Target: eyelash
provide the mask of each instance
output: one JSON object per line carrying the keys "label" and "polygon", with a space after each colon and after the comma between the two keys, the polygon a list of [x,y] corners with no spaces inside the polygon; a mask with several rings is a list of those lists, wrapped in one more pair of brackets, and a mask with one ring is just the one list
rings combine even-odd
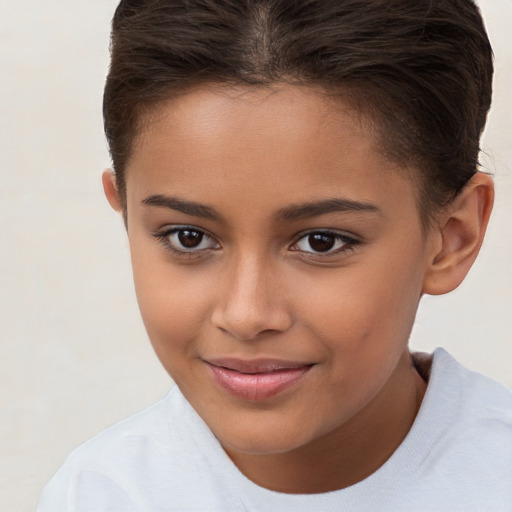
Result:
{"label": "eyelash", "polygon": [[200,243],[202,243],[205,238],[212,240],[218,245],[214,238],[203,230],[192,226],[177,226],[163,232],[152,235],[169,251],[179,257],[186,257],[190,260],[205,255],[205,251],[208,253],[218,248],[208,248],[196,250],[193,248],[190,250],[183,249],[181,250],[176,248],[174,244],[170,242],[170,237],[175,234],[188,231],[197,233],[201,235],[201,239]]}
{"label": "eyelash", "polygon": [[[314,259],[317,260],[330,258],[334,256],[347,255],[351,254],[361,242],[354,237],[341,232],[326,229],[326,230],[317,229],[315,230],[311,230],[307,232],[303,232],[297,237],[295,242],[291,246],[290,250],[300,252],[302,253],[304,258]],[[343,244],[335,250],[330,250],[323,252],[303,251],[294,248],[301,241],[313,235],[326,235],[334,238],[334,243],[340,242]]]}
{"label": "eyelash", "polygon": [[[302,257],[316,260],[329,258],[340,254],[349,255],[361,242],[355,238],[344,233],[326,229],[326,230],[318,229],[300,233],[290,247],[290,251],[302,253]],[[189,260],[210,254],[219,248],[220,244],[210,235],[202,229],[197,228],[193,226],[177,226],[160,233],[156,233],[153,235],[167,250],[180,257],[187,257]],[[199,249],[193,248],[190,250],[176,248],[175,244],[171,243],[170,237],[178,233],[187,231],[198,233],[201,237],[200,244],[206,239],[213,241],[218,247]],[[301,241],[313,235],[322,235],[334,238],[334,244],[340,242],[343,244],[335,250],[328,249],[327,251],[323,252],[306,251],[295,248]]]}

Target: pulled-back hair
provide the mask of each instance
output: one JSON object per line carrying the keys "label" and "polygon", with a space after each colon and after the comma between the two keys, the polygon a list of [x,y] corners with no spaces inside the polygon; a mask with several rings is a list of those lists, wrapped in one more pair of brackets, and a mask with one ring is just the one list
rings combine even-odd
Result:
{"label": "pulled-back hair", "polygon": [[491,49],[479,10],[472,0],[121,0],[112,22],[111,63],[104,94],[104,122],[121,200],[125,206],[125,169],[143,117],[154,105],[199,85],[212,82],[233,85],[268,86],[281,82],[319,87],[328,94],[339,94],[367,116],[374,125],[382,149],[391,160],[418,168],[422,210],[427,218],[431,211],[450,202],[478,170],[479,143],[491,100],[493,66]]}

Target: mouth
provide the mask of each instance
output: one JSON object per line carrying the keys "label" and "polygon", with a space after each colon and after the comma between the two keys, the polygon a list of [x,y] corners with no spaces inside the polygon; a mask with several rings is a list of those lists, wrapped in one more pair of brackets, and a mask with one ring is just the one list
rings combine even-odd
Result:
{"label": "mouth", "polygon": [[298,382],[310,371],[315,364],[266,359],[247,361],[235,359],[219,359],[205,361],[214,382],[230,394],[236,397],[251,401],[261,401],[275,396]]}

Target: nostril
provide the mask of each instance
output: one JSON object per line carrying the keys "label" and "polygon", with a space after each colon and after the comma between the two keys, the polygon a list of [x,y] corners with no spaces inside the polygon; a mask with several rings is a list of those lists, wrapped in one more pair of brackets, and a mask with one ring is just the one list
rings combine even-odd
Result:
{"label": "nostril", "polygon": [[[292,323],[288,309],[288,303],[284,297],[275,291],[276,282],[271,287],[267,280],[262,279],[262,272],[250,271],[246,267],[242,267],[235,278],[227,279],[223,281],[226,287],[219,289],[216,303],[211,314],[211,322],[215,327],[239,340],[250,341],[285,331],[289,328]],[[262,282],[268,283],[264,287]],[[242,270],[246,270],[242,276]]]}
{"label": "nostril", "polygon": [[[267,327],[263,325],[263,322],[252,322],[248,321],[244,322],[240,321],[230,321],[229,317],[217,315],[213,320],[214,325],[224,333],[234,337],[241,341],[253,341],[257,340],[281,333],[287,330],[291,324],[291,322],[285,320],[278,323],[274,321],[274,327]],[[265,323],[270,324],[269,319]]]}

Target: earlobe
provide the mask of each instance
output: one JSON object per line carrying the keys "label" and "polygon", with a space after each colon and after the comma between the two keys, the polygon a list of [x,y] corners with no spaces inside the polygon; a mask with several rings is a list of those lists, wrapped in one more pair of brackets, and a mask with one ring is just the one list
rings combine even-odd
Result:
{"label": "earlobe", "polygon": [[121,212],[122,208],[116,184],[116,180],[114,170],[108,169],[102,172],[102,180],[104,193],[111,207],[117,212]]}
{"label": "earlobe", "polygon": [[437,295],[448,293],[460,285],[469,271],[477,256],[483,241],[493,204],[494,198],[494,186],[492,178],[488,174],[477,173],[469,182],[444,215],[441,224],[436,228],[438,237],[441,241],[434,249],[430,259],[423,283],[423,293]]}

